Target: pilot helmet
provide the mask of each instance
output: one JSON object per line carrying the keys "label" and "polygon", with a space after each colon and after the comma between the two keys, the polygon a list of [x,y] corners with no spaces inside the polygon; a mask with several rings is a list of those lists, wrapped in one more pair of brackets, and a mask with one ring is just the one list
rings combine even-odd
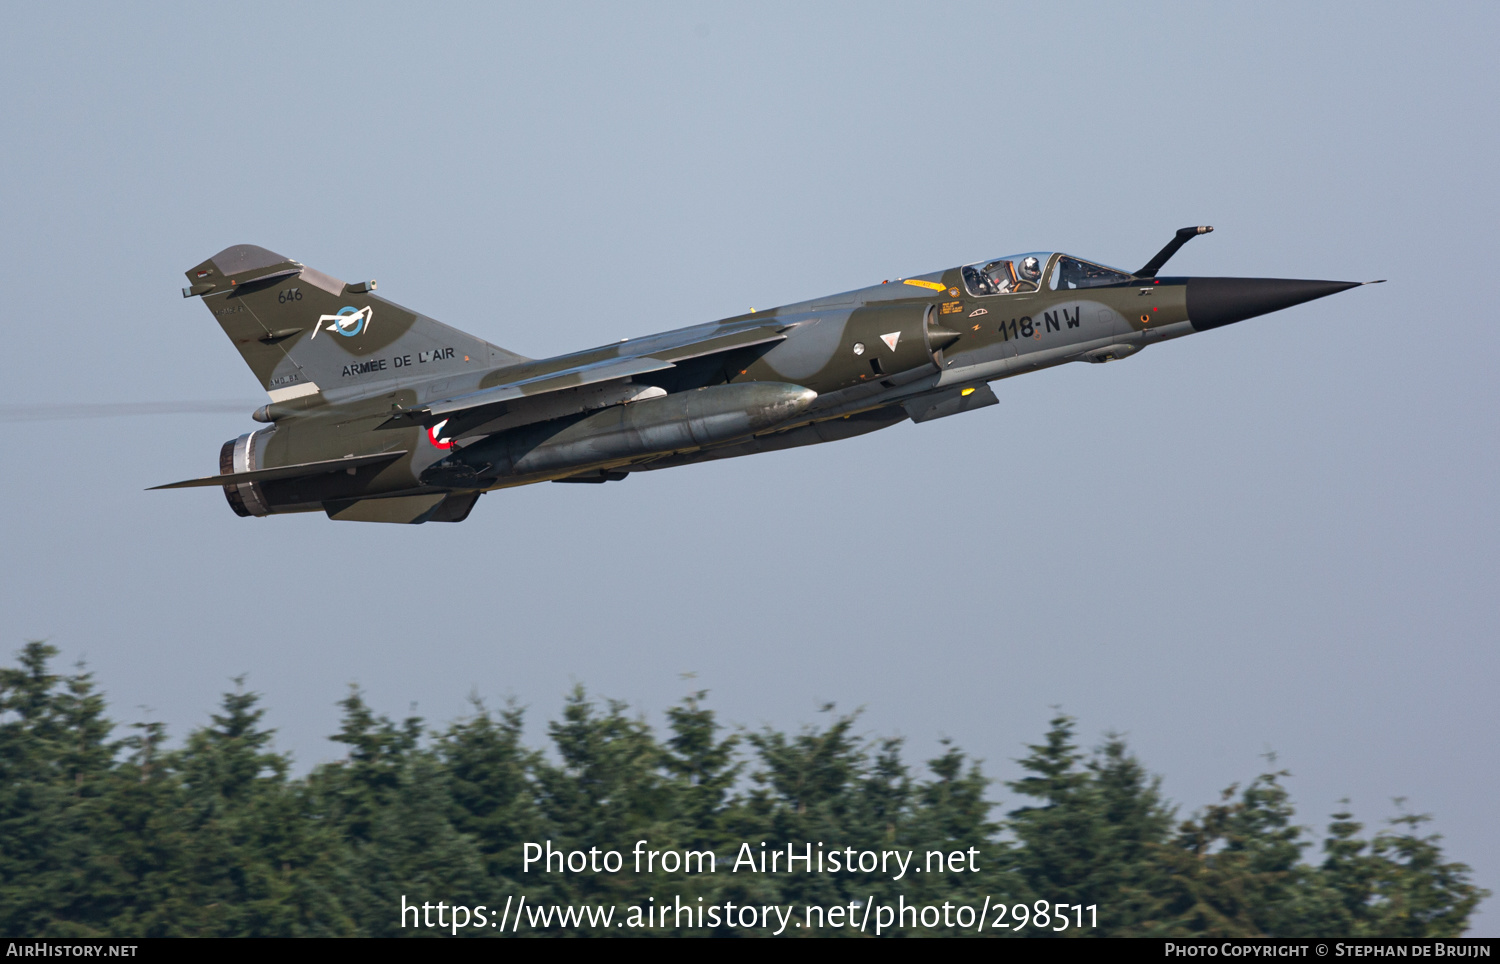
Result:
{"label": "pilot helmet", "polygon": [[1041,266],[1038,258],[1034,256],[1028,256],[1022,261],[1020,275],[1027,280],[1036,280],[1040,278],[1041,270]]}

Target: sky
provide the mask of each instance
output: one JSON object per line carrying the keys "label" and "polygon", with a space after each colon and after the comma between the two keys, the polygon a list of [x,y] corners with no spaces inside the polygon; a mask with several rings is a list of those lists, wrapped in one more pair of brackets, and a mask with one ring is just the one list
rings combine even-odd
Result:
{"label": "sky", "polygon": [[[1272,765],[1286,770],[1300,821],[1318,829],[1346,797],[1371,831],[1402,806],[1423,814],[1480,884],[1500,893],[1500,708],[1500,573],[1494,313],[1499,8],[1489,4],[1163,5],[1074,4],[157,5],[9,5],[0,50],[0,319],[8,342],[0,356],[0,654],[42,637],[94,671],[119,721],[163,720],[178,737],[201,724],[241,673],[301,769],[339,756],[337,703],[354,683],[378,711],[445,723],[467,712],[469,695],[524,704],[537,742],[573,684],[628,703],[651,720],[697,688],[729,724],[797,729],[861,707],[864,733],[906,737],[912,762],[954,740],[1003,782],[1060,706],[1088,746],[1120,731],[1185,815]],[[1000,406],[837,443],[640,475],[607,486],[539,485],[487,494],[462,525],[368,526],[307,515],[238,519],[215,488],[147,493],[147,486],[215,472],[220,443],[247,431],[264,395],[201,303],[180,298],[184,270],[233,243],[257,243],[343,279],[377,278],[382,295],[526,356],[546,356],[1013,252],[1051,249],[1133,269],[1189,223],[1216,226],[1173,258],[1170,274],[1388,281],[1098,365],[1070,365],[996,383]],[[42,421],[53,406],[216,402],[212,412]],[[1492,900],[1471,933],[1500,935]]]}

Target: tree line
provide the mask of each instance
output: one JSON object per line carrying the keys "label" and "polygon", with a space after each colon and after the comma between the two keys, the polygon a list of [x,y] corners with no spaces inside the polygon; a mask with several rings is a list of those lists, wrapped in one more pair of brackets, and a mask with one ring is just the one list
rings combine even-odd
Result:
{"label": "tree line", "polygon": [[[356,689],[340,701],[343,758],[294,777],[288,755],[276,751],[258,697],[238,682],[206,724],[173,748],[162,723],[114,724],[89,672],[54,673],[55,648],[36,641],[0,672],[0,933],[16,937],[393,935],[436,932],[401,927],[401,898],[496,906],[523,893],[532,904],[641,904],[652,898],[829,906],[870,899],[913,904],[1047,901],[1098,906],[1097,928],[1064,932],[1118,936],[1458,936],[1486,892],[1472,884],[1470,867],[1448,860],[1421,815],[1401,814],[1370,835],[1346,808],[1332,815],[1319,846],[1296,820],[1282,772],[1261,773],[1184,818],[1117,734],[1083,750],[1072,717],[1059,713],[1020,761],[1025,775],[1005,784],[1016,805],[998,807],[979,764],[950,743],[920,771],[905,762],[901,740],[865,736],[851,713],[796,732],[726,728],[697,692],[669,710],[661,733],[618,701],[596,700],[579,687],[568,695],[544,749],[525,745],[522,710],[473,704],[472,713],[436,731],[415,715],[398,721],[374,712]],[[871,850],[978,851],[980,870],[916,874],[667,874],[522,872],[523,844],[549,841],[557,850],[630,849],[643,838],[655,849],[712,851],[726,868],[745,842],[775,848],[816,842]],[[949,934],[907,925],[896,933]]]}

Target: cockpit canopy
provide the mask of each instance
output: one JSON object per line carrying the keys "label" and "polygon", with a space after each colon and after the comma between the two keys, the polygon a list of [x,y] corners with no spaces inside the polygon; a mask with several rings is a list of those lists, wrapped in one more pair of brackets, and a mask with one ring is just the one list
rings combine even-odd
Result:
{"label": "cockpit canopy", "polygon": [[962,275],[967,292],[974,297],[1039,291],[1045,274],[1049,290],[1070,290],[1128,283],[1132,278],[1128,273],[1065,255],[1048,252],[1028,252],[963,266]]}
{"label": "cockpit canopy", "polygon": [[1052,290],[1067,290],[1098,287],[1129,283],[1132,277],[1129,273],[1078,259],[1065,255],[1060,255],[1052,271],[1049,285]]}
{"label": "cockpit canopy", "polygon": [[971,296],[984,296],[1013,293],[1034,292],[1038,290],[1046,267],[1052,255],[1046,252],[1031,252],[968,265],[961,269],[966,289]]}

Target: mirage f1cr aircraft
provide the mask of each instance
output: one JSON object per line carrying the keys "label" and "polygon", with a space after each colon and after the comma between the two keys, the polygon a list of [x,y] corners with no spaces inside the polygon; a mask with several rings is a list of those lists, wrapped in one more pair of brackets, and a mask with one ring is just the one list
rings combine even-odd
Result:
{"label": "mirage f1cr aircraft", "polygon": [[638,472],[850,438],[904,421],[925,422],[997,404],[990,381],[1074,361],[1098,363],[1125,358],[1154,343],[1222,326],[1356,287],[1358,282],[1157,276],[1179,247],[1211,227],[1188,227],[1133,274],[1055,252],[1031,252],[997,258],[538,361],[517,355],[378,297],[374,281],[349,284],[258,246],[234,245],[188,271],[184,297],[201,297],[271,399],[252,416],[268,426],[223,444],[218,475],[158,487],[222,486],[233,510],[244,517],[321,510],[334,519],[391,523],[462,522],[485,491],[541,481],[606,483]]}

